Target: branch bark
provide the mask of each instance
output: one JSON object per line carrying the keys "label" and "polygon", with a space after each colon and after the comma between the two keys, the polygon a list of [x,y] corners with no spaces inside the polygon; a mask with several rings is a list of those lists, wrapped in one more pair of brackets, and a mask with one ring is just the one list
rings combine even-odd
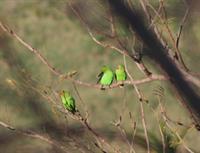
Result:
{"label": "branch bark", "polygon": [[[157,39],[156,35],[152,30],[147,28],[145,24],[137,14],[137,13],[132,10],[127,6],[125,4],[122,0],[117,0],[115,1],[109,0],[110,3],[113,8],[117,14],[123,18],[124,20],[130,24],[132,28],[135,32],[149,49],[147,51],[146,49],[146,54],[161,68],[167,77],[168,77],[171,84],[174,88],[176,90],[177,90],[183,100],[184,104],[190,113],[195,123],[198,130],[200,130],[200,97],[196,91],[192,88],[191,84],[188,80],[187,77],[183,71],[170,57],[167,53],[167,51],[160,41],[161,40]],[[188,75],[191,77],[189,74]]]}
{"label": "branch bark", "polygon": [[65,149],[65,147],[61,145],[62,144],[56,142],[50,138],[41,134],[37,133],[33,131],[27,130],[23,130],[17,129],[10,125],[2,121],[0,121],[0,126],[1,126],[9,130],[22,135],[33,138],[38,139],[47,143],[54,146],[67,153],[69,152]]}

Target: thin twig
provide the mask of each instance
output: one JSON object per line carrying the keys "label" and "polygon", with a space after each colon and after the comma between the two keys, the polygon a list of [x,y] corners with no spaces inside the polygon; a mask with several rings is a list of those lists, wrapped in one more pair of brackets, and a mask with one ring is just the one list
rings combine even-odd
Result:
{"label": "thin twig", "polygon": [[146,123],[144,110],[143,101],[140,101],[140,109],[142,121],[143,126],[144,130],[145,138],[147,146],[147,153],[150,153],[150,145],[147,131]]}
{"label": "thin twig", "polygon": [[[189,128],[193,128],[190,126],[186,126],[183,124],[179,122],[173,121],[168,117],[164,107],[162,104],[161,99],[162,95],[163,96],[161,92],[160,94],[157,90],[155,94],[158,102],[159,108],[158,106],[159,110],[159,113],[161,114],[160,117],[162,117],[165,122],[165,123],[170,130],[172,132],[176,135],[180,142],[181,143],[182,143],[184,147],[188,152],[193,153],[193,151],[189,148],[188,147],[185,143],[184,141],[178,133],[176,129],[175,131],[169,123],[169,121],[173,123],[174,124],[183,126],[189,129]],[[159,129],[161,136],[163,148],[163,153],[166,152],[166,146],[165,142],[164,135],[163,131],[159,123]],[[158,115],[160,115],[155,113],[157,112],[152,108],[150,108],[156,116],[158,122],[159,122]]]}
{"label": "thin twig", "polygon": [[[136,120],[135,122],[132,116],[131,112],[129,112],[129,116],[131,121],[131,126],[133,130],[132,133],[132,143],[131,141],[132,148],[133,148],[134,140],[136,133],[137,129],[137,125]],[[133,150],[134,152],[135,153],[135,151]]]}
{"label": "thin twig", "polygon": [[85,115],[86,120],[87,119],[89,115],[88,112],[87,106],[80,94],[78,88],[77,89],[76,83],[73,82],[73,86],[75,91],[77,95],[80,100],[80,102],[81,102],[84,109],[84,111],[86,114]]}
{"label": "thin twig", "polygon": [[[143,127],[144,131],[145,137],[147,148],[147,153],[150,153],[150,146],[147,130],[145,116],[143,103],[145,100],[142,95],[140,91],[137,86],[138,85],[134,85],[133,82],[132,84],[138,96],[140,105],[140,110],[142,122]],[[133,79],[133,78],[128,71],[127,65],[126,63],[126,59],[124,55],[123,57],[124,61],[125,69],[127,73],[127,74],[131,80],[131,82],[135,81]]]}
{"label": "thin twig", "polygon": [[119,121],[115,122],[113,122],[113,125],[116,126],[120,133],[125,142],[129,145],[130,151],[134,151],[132,152],[136,153],[135,148],[134,150],[133,146],[129,141],[127,137],[127,135],[125,129],[121,126],[121,122],[122,118],[121,115]]}
{"label": "thin twig", "polygon": [[[156,119],[158,123],[159,131],[161,136],[162,146],[163,153],[166,153],[166,149],[165,136],[163,132],[162,128],[160,124],[159,118],[160,114],[156,113],[156,112],[152,107],[152,112],[153,110],[154,114],[156,114]],[[161,99],[160,95],[156,95],[156,97],[157,97],[160,102],[161,100]]]}
{"label": "thin twig", "polygon": [[[6,26],[0,21],[0,26],[3,30],[4,31],[10,34],[17,40],[25,47],[30,51],[36,55],[42,62],[44,64],[48,67],[51,72],[57,76],[61,76],[59,77],[70,80],[79,85],[85,86],[87,87],[91,87],[99,89],[101,89],[101,86],[96,84],[93,84],[85,82],[72,78],[70,74],[68,75],[66,75],[62,73],[58,70],[54,68],[42,54],[38,50],[34,48],[17,35],[15,32],[8,27]],[[149,77],[144,79],[139,80],[135,80],[134,83],[137,84],[141,84],[149,82],[156,80],[167,80],[167,78],[161,75],[153,75]],[[109,87],[106,87],[106,89],[119,87],[119,84],[114,84]],[[113,46],[113,49],[115,49],[122,53],[122,51],[120,49],[116,48]],[[131,82],[130,81],[126,81],[125,84],[131,84]],[[111,47],[112,49],[112,46],[110,46]],[[142,67],[141,69],[143,69]],[[94,39],[95,41],[95,38]]]}
{"label": "thin twig", "polygon": [[160,19],[164,25],[164,26],[167,31],[167,33],[168,33],[171,40],[172,44],[173,45],[175,50],[175,54],[174,58],[181,63],[183,67],[185,70],[186,71],[188,72],[189,70],[185,63],[183,59],[180,51],[178,47],[177,49],[176,40],[177,39],[175,39],[173,34],[170,28],[167,19],[168,21],[167,13],[165,9],[163,0],[160,0],[160,4],[161,4],[164,15],[164,20],[161,16],[152,5],[148,4],[148,5],[156,14]]}
{"label": "thin twig", "polygon": [[116,148],[109,144],[111,143],[108,142],[101,136],[89,125],[88,120],[87,118],[83,118],[80,113],[79,115],[78,113],[78,115],[76,115],[76,119],[77,119],[81,122],[84,127],[86,127],[87,130],[91,133],[98,143],[97,143],[99,148],[102,148],[100,149],[105,151],[103,148],[106,146],[113,150],[115,153],[120,153]]}
{"label": "thin twig", "polygon": [[[144,64],[145,63],[140,62],[139,64],[136,60],[135,62],[135,58],[130,55],[126,49],[123,49],[123,50],[115,46],[110,44],[106,44],[102,42],[97,40],[91,31],[89,27],[82,17],[79,13],[71,4],[70,2],[69,4],[73,11],[80,20],[84,25],[90,36],[94,42],[101,46],[105,48],[108,48],[113,49],[120,53],[120,54],[125,55],[133,59],[133,60],[141,72],[142,71],[147,77],[151,76],[152,73],[148,70]],[[110,23],[111,23],[111,31],[115,33],[112,33],[112,38],[117,38],[116,29],[116,28],[113,22],[113,16],[112,19]],[[116,40],[120,43],[119,39]],[[111,13],[110,15],[112,15]],[[103,35],[105,35],[104,33]]]}
{"label": "thin twig", "polygon": [[150,23],[151,21],[152,23],[152,18],[150,12],[148,10],[147,5],[147,1],[145,0],[140,0],[140,3],[145,13],[145,14],[147,17]]}
{"label": "thin twig", "polygon": [[[70,116],[73,120],[79,121],[93,136],[96,140],[98,145],[99,150],[101,147],[101,151],[104,150],[103,147],[104,146],[106,145],[108,147],[114,151],[116,153],[121,153],[118,150],[113,147],[102,137],[90,126],[88,122],[88,118],[84,118],[80,113],[79,110],[77,113],[73,114],[64,108],[59,101],[58,94],[58,92],[54,91],[52,91],[55,97],[55,99],[52,99],[45,91],[45,93],[40,90],[37,90],[37,88],[31,86],[32,89],[34,90],[44,98],[48,100],[53,106],[54,107],[60,112],[66,116]],[[11,130],[15,130],[12,126],[8,126],[7,124],[0,123],[0,125],[2,124],[4,126],[10,129]],[[105,150],[103,153],[107,153]],[[101,145],[100,145],[101,143],[105,145]]]}
{"label": "thin twig", "polygon": [[187,18],[189,14],[190,9],[189,7],[186,11],[184,16],[182,20],[180,25],[178,34],[176,40],[176,47],[179,48],[179,41],[182,33],[183,27],[185,24]]}
{"label": "thin twig", "polygon": [[62,144],[56,142],[50,138],[43,135],[42,135],[30,130],[23,130],[17,129],[10,125],[2,121],[0,121],[0,126],[1,126],[8,129],[9,130],[14,132],[20,134],[30,137],[38,139],[46,142],[58,148],[67,153],[69,152],[65,149],[65,147],[61,145]]}
{"label": "thin twig", "polygon": [[50,71],[52,71],[55,75],[59,75],[62,74],[53,67],[52,66],[42,54],[37,50],[27,43],[22,39],[12,30],[6,26],[0,21],[0,26],[2,29],[4,31],[10,34],[18,41],[30,51],[36,55],[43,63],[49,67]]}
{"label": "thin twig", "polygon": [[167,126],[177,137],[179,139],[180,143],[182,143],[184,147],[188,152],[193,153],[194,153],[185,143],[184,141],[178,133],[177,131],[172,128],[168,122],[168,120],[164,114],[166,113],[164,113],[165,111],[164,106],[163,108],[161,101],[160,103],[159,98],[158,100],[160,109],[161,115]]}
{"label": "thin twig", "polygon": [[[62,107],[60,107],[54,100],[52,104],[55,105],[56,108],[65,115],[67,115],[71,117],[73,119],[80,122],[92,135],[96,140],[97,143],[95,143],[99,145],[97,146],[101,148],[101,152],[103,149],[105,153],[108,153],[102,148],[106,148],[104,147],[106,146],[111,149],[116,153],[120,153],[120,151],[119,151],[108,142],[100,135],[92,128],[88,122],[88,118],[84,118],[78,110],[75,114],[73,114],[67,110]],[[55,93],[56,97],[58,97],[58,93],[54,91],[54,95]],[[47,98],[49,100],[48,96],[44,96],[44,98]],[[52,103],[52,100],[51,101]]]}

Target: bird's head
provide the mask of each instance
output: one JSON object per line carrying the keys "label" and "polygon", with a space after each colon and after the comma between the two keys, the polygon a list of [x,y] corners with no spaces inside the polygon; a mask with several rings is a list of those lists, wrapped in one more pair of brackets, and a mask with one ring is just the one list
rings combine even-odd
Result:
{"label": "bird's head", "polygon": [[58,94],[61,96],[65,96],[66,97],[70,96],[70,92],[63,90]]}
{"label": "bird's head", "polygon": [[124,70],[125,70],[125,68],[123,64],[121,64],[117,66],[117,69]]}
{"label": "bird's head", "polygon": [[104,65],[101,69],[102,72],[104,72],[108,70],[109,68],[109,67]]}

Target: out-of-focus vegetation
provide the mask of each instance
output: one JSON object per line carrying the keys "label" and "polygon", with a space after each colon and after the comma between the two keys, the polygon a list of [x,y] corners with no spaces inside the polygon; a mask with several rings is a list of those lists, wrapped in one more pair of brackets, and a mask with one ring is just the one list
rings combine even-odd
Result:
{"label": "out-of-focus vegetation", "polygon": [[[76,98],[77,108],[83,113],[87,110],[89,114],[89,121],[92,127],[113,145],[122,149],[121,152],[127,152],[128,147],[119,131],[111,122],[118,120],[120,115],[122,115],[122,126],[126,130],[128,139],[131,140],[132,132],[131,121],[129,117],[129,112],[131,112],[134,120],[137,124],[137,129],[134,144],[136,144],[136,149],[138,153],[146,152],[145,141],[141,119],[139,102],[135,92],[131,86],[126,86],[122,89],[118,88],[103,91],[93,88],[76,85],[83,102],[79,98],[72,82],[61,79],[50,72],[48,68],[33,54],[18,42],[0,29],[0,120],[10,124],[16,128],[31,129],[40,133],[44,133],[57,140],[71,152],[80,152],[83,150],[88,151],[88,146],[91,146],[94,152],[100,152],[92,143],[93,139],[86,131],[80,123],[61,113],[48,102],[44,97],[46,90],[49,97],[55,98],[52,90],[56,92],[65,89],[70,90]],[[118,64],[123,63],[123,56],[115,51],[107,48],[103,48],[95,43],[89,36],[85,27],[73,13],[66,1],[62,0],[0,0],[0,20],[4,23],[8,25],[23,39],[41,52],[55,68],[60,70],[64,73],[75,71],[79,73],[74,77],[88,83],[96,83],[98,74],[102,65],[110,65],[114,70]],[[144,104],[146,118],[151,148],[156,152],[162,152],[162,143],[156,114],[158,113],[158,103],[155,91],[161,87],[165,90],[161,98],[167,114],[171,119],[189,125],[192,121],[188,113],[181,104],[177,101],[176,96],[166,81],[156,81],[141,85],[140,89],[149,102]],[[200,63],[199,60],[200,22],[199,18],[200,14],[200,7],[194,4],[184,27],[180,42],[180,48],[185,62],[193,72],[199,72]],[[0,153],[30,153],[41,152],[39,153],[59,152],[56,148],[43,141],[17,134],[0,126]],[[166,0],[166,7],[169,20],[169,24],[175,35],[178,31],[180,22],[184,15],[185,11],[185,7],[182,1]],[[188,130],[185,127],[174,124],[173,127],[176,132],[184,133],[184,143],[195,152],[200,152],[200,136],[194,127]],[[140,79],[144,77],[131,60],[127,58],[127,62],[128,68],[135,79]],[[173,133],[169,133],[170,147],[177,146],[180,153],[183,148],[183,144],[177,141]],[[145,62],[152,72],[159,72],[155,68],[153,63],[147,58]],[[95,13],[96,22],[101,21]],[[152,2],[155,6],[159,3],[154,0]],[[91,16],[96,12],[91,12]],[[85,3],[91,2],[86,0]],[[151,110],[154,109],[156,113]],[[95,5],[93,7],[95,11]]]}

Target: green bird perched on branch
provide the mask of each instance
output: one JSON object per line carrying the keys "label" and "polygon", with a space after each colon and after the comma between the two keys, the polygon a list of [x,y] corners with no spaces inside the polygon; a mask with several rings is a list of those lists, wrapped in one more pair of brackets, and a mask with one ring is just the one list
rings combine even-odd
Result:
{"label": "green bird perched on branch", "polygon": [[117,69],[115,71],[115,77],[117,81],[120,85],[121,86],[125,85],[124,84],[124,82],[127,78],[127,76],[124,65],[120,64],[121,65],[118,65]]}
{"label": "green bird perched on branch", "polygon": [[69,111],[74,114],[76,112],[75,99],[71,96],[70,92],[63,90],[60,94],[61,100],[65,108]]}
{"label": "green bird perched on branch", "polygon": [[110,86],[108,85],[112,84],[114,78],[114,74],[112,70],[107,66],[103,66],[101,69],[101,72],[98,76],[99,78],[97,82],[98,84],[100,81],[101,86],[102,84],[102,89],[104,89],[103,86]]}

